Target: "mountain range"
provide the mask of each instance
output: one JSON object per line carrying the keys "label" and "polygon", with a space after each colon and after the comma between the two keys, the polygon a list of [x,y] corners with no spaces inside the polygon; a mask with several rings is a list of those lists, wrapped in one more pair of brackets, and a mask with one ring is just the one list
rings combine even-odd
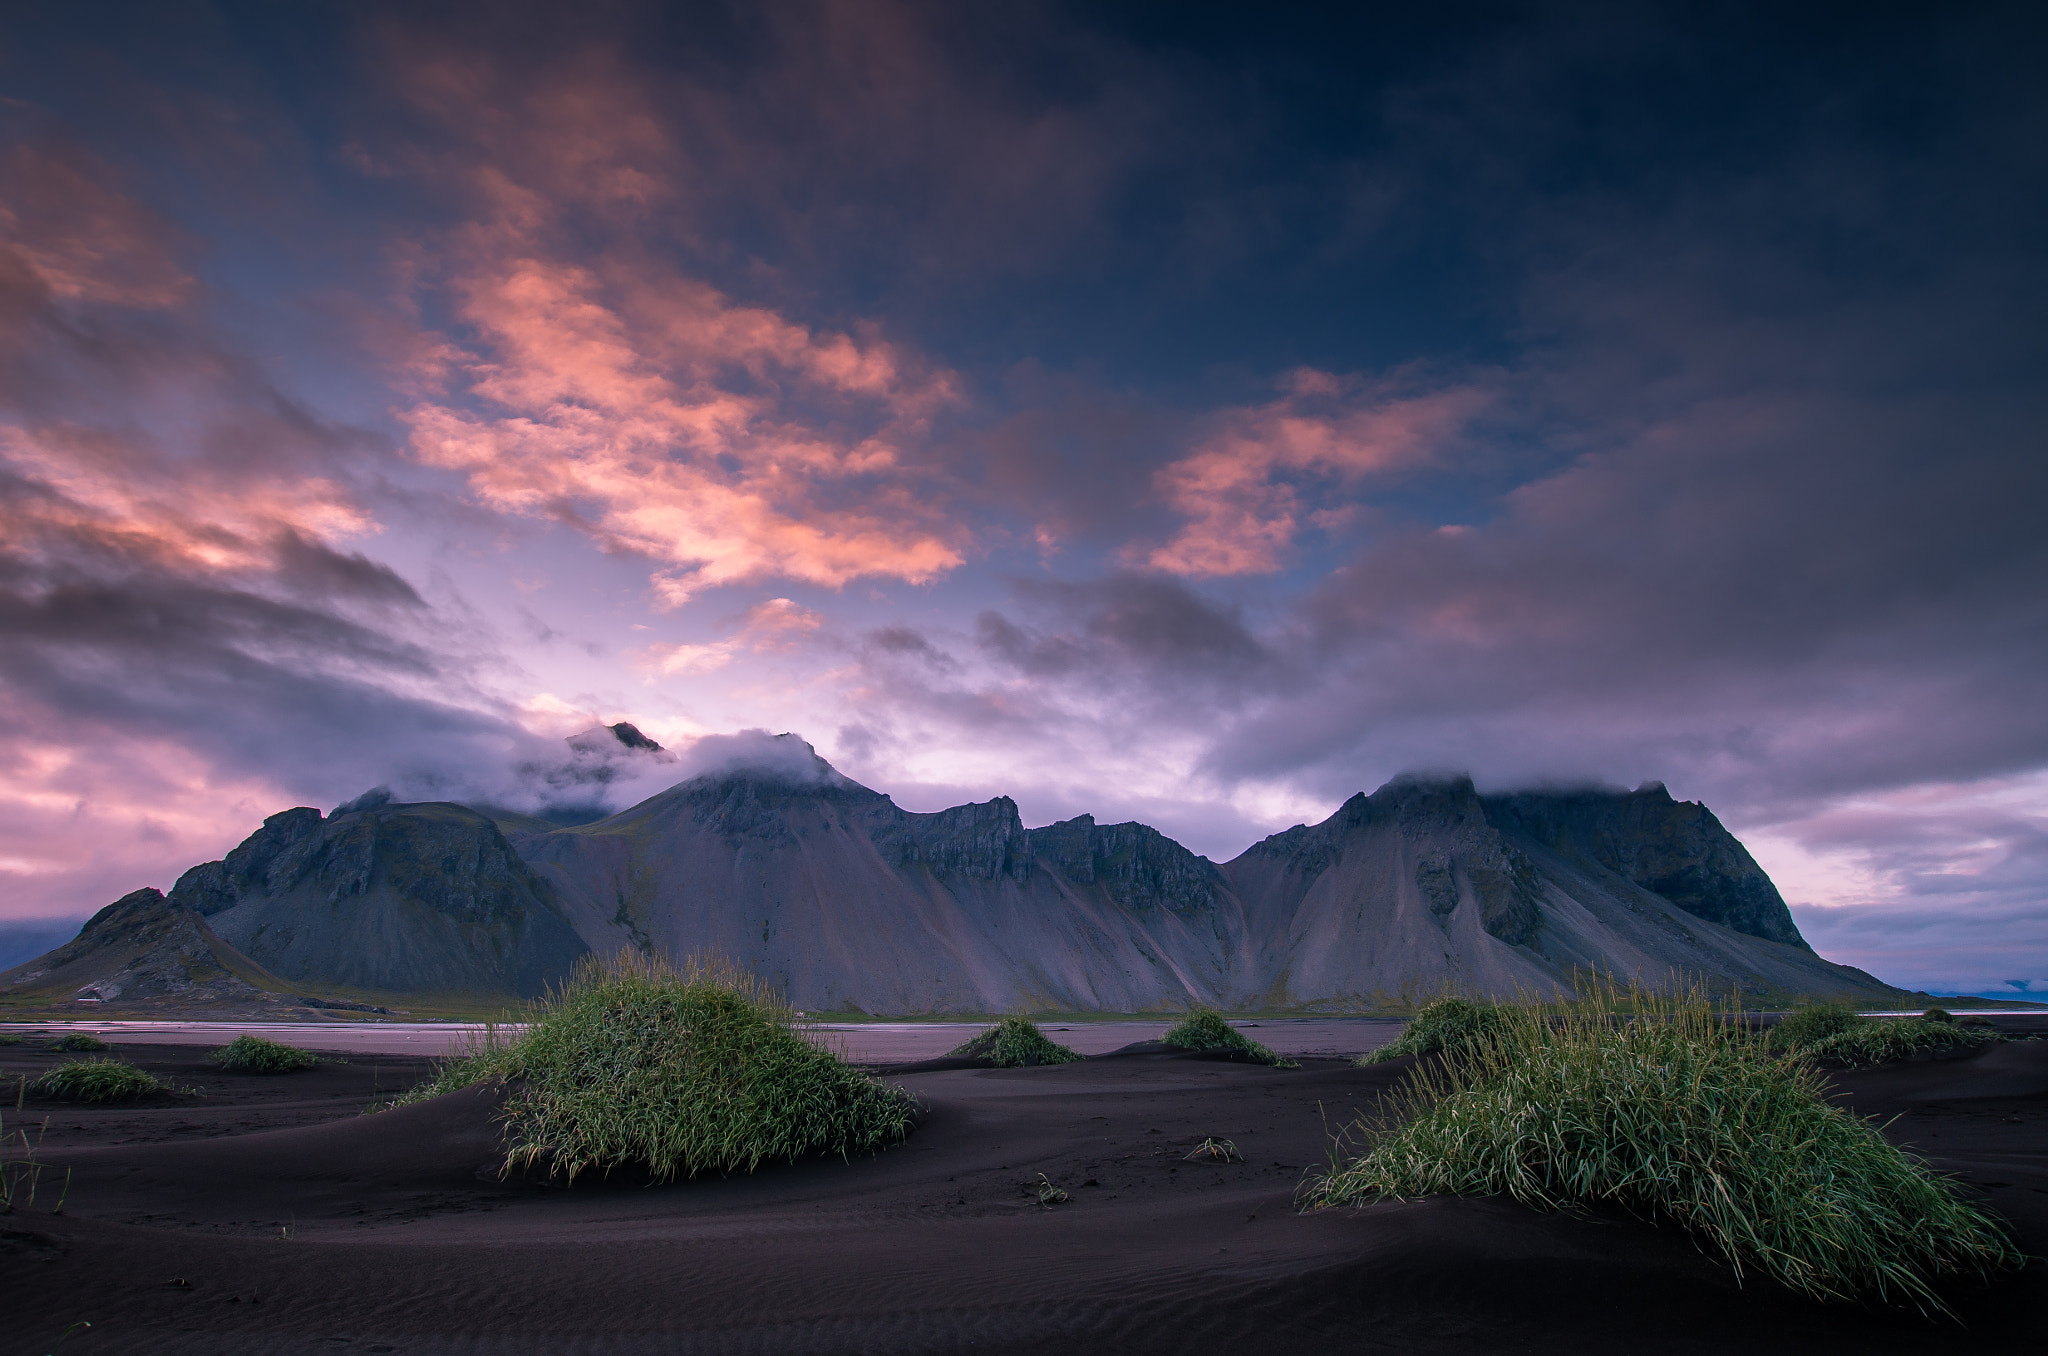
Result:
{"label": "mountain range", "polygon": [[[903,1015],[1016,1011],[1156,1011],[1201,1003],[1234,1010],[1355,1010],[1400,1005],[1447,989],[1497,995],[1557,988],[1587,969],[1659,981],[1676,971],[1755,1004],[1804,995],[1881,997],[1897,990],[1812,953],[1769,877],[1704,805],[1673,800],[1663,787],[1480,794],[1468,778],[1404,778],[1346,801],[1328,820],[1275,834],[1219,865],[1140,823],[1100,825],[1090,815],[1028,829],[1009,797],[917,814],[840,774],[795,736],[783,735],[767,760],[705,771],[615,814],[529,814],[442,802],[401,804],[372,794],[326,815],[307,807],[278,813],[223,859],[189,869],[166,895],[140,890],[94,915],[77,939],[0,976],[0,997],[150,1006],[400,1006],[425,994],[450,1003],[537,995],[589,952],[625,948],[729,957],[779,985],[808,1011]],[[597,740],[635,757],[661,757],[660,746],[624,724],[590,731],[570,742],[586,757]]]}

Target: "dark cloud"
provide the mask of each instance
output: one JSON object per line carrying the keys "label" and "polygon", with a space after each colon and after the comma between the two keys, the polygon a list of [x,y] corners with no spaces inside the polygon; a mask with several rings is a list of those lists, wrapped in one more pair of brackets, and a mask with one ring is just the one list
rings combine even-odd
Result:
{"label": "dark cloud", "polygon": [[945,670],[958,668],[957,662],[949,655],[932,644],[922,633],[908,626],[889,626],[869,631],[864,639],[871,649],[890,655],[915,658],[936,669]]}
{"label": "dark cloud", "polygon": [[1074,639],[1065,636],[1033,634],[1014,624],[999,612],[990,610],[980,613],[976,620],[975,642],[981,649],[1010,667],[1028,675],[1039,677],[1069,674],[1084,664],[1085,651]]}
{"label": "dark cloud", "polygon": [[354,552],[343,553],[288,529],[280,533],[273,548],[275,570],[280,583],[296,592],[324,597],[353,599],[376,604],[421,607],[425,604],[415,588],[389,567]]}
{"label": "dark cloud", "polygon": [[[123,199],[109,169],[76,149],[48,140],[6,148],[0,169],[27,207],[0,220],[0,304],[11,322],[0,340],[0,730],[24,835],[39,836],[37,853],[68,840],[121,871],[141,852],[179,852],[194,817],[194,786],[274,786],[280,794],[326,803],[397,775],[502,767],[535,745],[476,684],[489,646],[471,630],[434,611],[397,571],[337,542],[372,525],[361,483],[384,453],[380,440],[314,416],[220,338],[175,253],[190,241]],[[14,901],[61,911],[93,900],[44,898],[40,880],[11,880]],[[26,822],[68,799],[74,809],[40,827]],[[85,871],[100,892],[122,882]]]}
{"label": "dark cloud", "polygon": [[1206,599],[1177,580],[1157,575],[1121,573],[1086,582],[1012,580],[1011,589],[1026,610],[1046,624],[1028,630],[993,609],[979,614],[975,641],[984,652],[1019,670],[1041,677],[1084,673],[1095,681],[1124,674],[1147,683],[1222,685],[1250,681],[1270,668],[1271,655],[1246,626],[1237,610]]}

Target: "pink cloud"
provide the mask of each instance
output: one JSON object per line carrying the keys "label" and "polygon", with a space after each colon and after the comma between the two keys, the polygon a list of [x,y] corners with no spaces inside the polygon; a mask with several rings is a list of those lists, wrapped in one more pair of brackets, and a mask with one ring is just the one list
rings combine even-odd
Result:
{"label": "pink cloud", "polygon": [[294,537],[331,542],[376,530],[374,521],[339,483],[325,477],[285,475],[257,478],[152,454],[153,450],[103,433],[61,425],[41,428],[0,427],[0,463],[38,491],[0,499],[0,525],[18,548],[35,541],[63,541],[72,550],[87,544],[162,571],[186,574],[259,575],[275,567],[280,542]]}
{"label": "pink cloud", "polygon": [[146,884],[166,888],[192,863],[218,857],[286,801],[287,794],[265,779],[223,771],[175,739],[137,738],[132,732],[104,726],[82,729],[75,721],[49,722],[0,702],[0,725],[15,729],[39,726],[54,733],[51,738],[0,740],[0,919],[69,916],[97,907]]}
{"label": "pink cloud", "polygon": [[[453,169],[470,186],[474,220],[445,237],[433,269],[467,334],[459,344],[414,344],[458,389],[403,410],[415,454],[429,464],[463,473],[478,500],[500,512],[556,518],[604,544],[658,561],[656,595],[676,606],[708,587],[777,577],[836,587],[863,576],[926,582],[962,563],[966,531],[946,517],[935,473],[919,459],[934,416],[960,402],[958,379],[874,335],[803,326],[767,307],[744,305],[677,270],[637,243],[648,213],[677,199],[683,165],[626,79],[607,63],[590,64],[507,104],[488,72],[436,63],[415,76],[424,102],[476,131]],[[596,249],[563,225],[572,212],[616,238]]]}
{"label": "pink cloud", "polygon": [[1151,567],[1180,575],[1213,576],[1271,572],[1280,568],[1304,523],[1327,531],[1344,526],[1352,506],[1317,504],[1319,491],[1352,491],[1361,481],[1429,462],[1484,407],[1490,396],[1475,386],[1413,395],[1393,386],[1302,368],[1289,377],[1284,395],[1266,404],[1222,413],[1213,431],[1190,454],[1163,467],[1154,478],[1154,491],[1189,521],[1167,543],[1137,556]]}
{"label": "pink cloud", "polygon": [[825,625],[825,617],[786,598],[772,598],[748,610],[735,634],[721,641],[692,644],[658,644],[646,648],[639,666],[663,677],[711,673],[726,667],[740,655],[794,651]]}

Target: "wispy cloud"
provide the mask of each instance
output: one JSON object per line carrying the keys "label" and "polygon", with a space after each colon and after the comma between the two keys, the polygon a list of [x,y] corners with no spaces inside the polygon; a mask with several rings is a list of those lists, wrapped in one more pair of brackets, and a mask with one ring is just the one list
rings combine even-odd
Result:
{"label": "wispy cloud", "polygon": [[134,888],[133,873],[216,851],[288,796],[337,793],[387,775],[394,751],[410,741],[424,760],[502,758],[520,731],[489,709],[413,585],[356,549],[378,526],[352,478],[376,443],[368,434],[319,421],[222,344],[202,315],[200,289],[174,260],[179,238],[125,199],[111,172],[71,148],[43,142],[5,156],[4,201],[34,205],[9,215],[0,245],[0,404],[0,753],[7,765],[0,796],[0,871],[14,912],[75,912],[99,893]]}
{"label": "wispy cloud", "polygon": [[1476,385],[1416,391],[1411,381],[1371,381],[1303,368],[1288,375],[1282,396],[1253,408],[1227,410],[1214,417],[1214,428],[1192,451],[1156,472],[1155,489],[1187,521],[1167,543],[1137,554],[1152,568],[1187,576],[1217,576],[1273,572],[1282,568],[1299,533],[1309,527],[1340,529],[1348,520],[1361,482],[1417,467],[1442,456],[1490,397]]}

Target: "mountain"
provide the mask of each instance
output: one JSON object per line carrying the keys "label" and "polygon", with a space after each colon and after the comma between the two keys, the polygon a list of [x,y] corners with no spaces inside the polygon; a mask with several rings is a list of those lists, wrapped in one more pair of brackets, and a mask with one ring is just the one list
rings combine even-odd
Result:
{"label": "mountain", "polygon": [[[1008,797],[918,814],[843,776],[793,736],[781,736],[762,758],[698,775],[616,814],[595,818],[360,799],[328,816],[307,808],[277,814],[224,860],[188,871],[167,900],[255,964],[286,980],[396,993],[533,994],[588,952],[626,947],[724,955],[777,982],[805,1010],[900,1014],[1026,1010],[1161,1010],[1202,1002],[1233,1009],[1359,1008],[1409,1001],[1446,989],[1495,994],[1556,989],[1587,968],[1657,981],[1678,970],[1755,1002],[1809,995],[1896,996],[1870,975],[1814,956],[1766,874],[1704,806],[1673,800],[1662,787],[1480,795],[1468,779],[1402,779],[1346,802],[1330,819],[1273,835],[1226,864],[1211,863],[1141,823],[1099,825],[1089,815],[1029,830]],[[646,757],[639,732],[601,726],[581,739],[609,759],[613,743]]]}
{"label": "mountain", "polygon": [[1008,798],[923,815],[904,811],[884,796],[841,778],[808,782],[749,772],[698,778],[598,823],[566,828],[508,825],[508,838],[562,901],[567,919],[595,950],[629,946],[724,954],[785,985],[800,1007],[885,1013],[1005,1010],[1016,1007],[1134,1010],[1184,1003],[1189,993],[1213,994],[1231,962],[1235,921],[1218,928],[1210,913],[1235,904],[1215,866],[1142,825],[1096,826],[1086,818],[1028,831]]}
{"label": "mountain", "polygon": [[1702,806],[1673,801],[1661,785],[1628,792],[1534,792],[1481,797],[1468,779],[1397,781],[1368,796],[1356,795],[1328,820],[1269,837],[1221,869],[1245,903],[1250,932],[1265,941],[1261,961],[1273,1005],[1397,994],[1445,986],[1497,994],[1553,986],[1579,968],[1655,979],[1676,969],[1746,995],[1876,993],[1886,987],[1864,972],[1826,962],[1807,948],[1776,889],[1735,838]]}
{"label": "mountain", "polygon": [[531,872],[488,817],[458,804],[382,804],[322,814],[303,807],[269,817],[260,830],[220,861],[193,867],[176,882],[168,901],[201,916],[219,936],[249,958],[286,979],[381,992],[532,996],[566,973],[588,948],[557,912],[549,887]]}
{"label": "mountain", "polygon": [[1089,816],[1028,830],[1007,798],[920,815],[839,776],[821,762],[808,780],[755,772],[702,777],[583,827],[508,824],[509,840],[555,891],[575,929],[593,946],[718,951],[782,982],[801,1006],[880,1013],[1054,1009],[1143,1010],[1200,1001],[1234,1009],[1383,1004],[1449,987],[1500,994],[1555,987],[1579,968],[1658,978],[1678,969],[1750,996],[1889,992],[1877,979],[1813,955],[1762,870],[1704,807],[1673,801],[1663,789],[1479,796],[1469,780],[1401,781],[1352,799],[1327,821],[1277,834],[1219,866],[1140,824],[1098,825]]}

